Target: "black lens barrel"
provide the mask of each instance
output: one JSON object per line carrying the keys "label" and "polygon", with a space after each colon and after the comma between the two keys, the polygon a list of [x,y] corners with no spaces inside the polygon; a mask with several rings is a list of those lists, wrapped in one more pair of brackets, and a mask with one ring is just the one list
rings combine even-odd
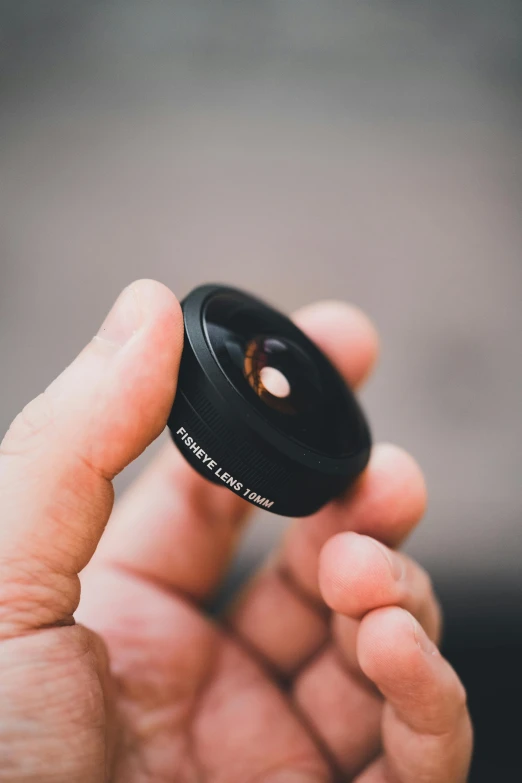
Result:
{"label": "black lens barrel", "polygon": [[[217,285],[205,285],[195,289],[182,302],[185,330],[185,340],[175,401],[168,422],[174,441],[187,461],[205,478],[229,489],[256,506],[284,516],[305,516],[315,512],[331,499],[346,490],[367,464],[371,443],[369,430],[364,416],[352,393],[324,355],[288,318],[256,298],[233,288]],[[235,329],[238,337],[248,343],[256,329],[290,340],[306,353],[324,382],[324,404],[300,417],[285,416],[262,403],[240,372],[228,365],[212,336],[211,318],[216,310],[225,328]],[[329,447],[317,449],[324,442]]]}

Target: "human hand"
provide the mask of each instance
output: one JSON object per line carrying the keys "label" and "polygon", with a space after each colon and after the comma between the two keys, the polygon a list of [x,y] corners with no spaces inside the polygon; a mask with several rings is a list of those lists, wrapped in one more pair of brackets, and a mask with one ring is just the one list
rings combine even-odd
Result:
{"label": "human hand", "polygon": [[[204,609],[225,573],[251,506],[228,490],[208,483],[193,471],[170,443],[119,503],[102,538],[113,504],[112,479],[163,431],[174,396],[183,335],[181,310],[173,295],[159,283],[143,280],[126,289],[97,336],[62,375],[15,420],[0,448],[0,781],[36,783],[317,783],[346,780],[371,783],[465,783],[472,735],[462,684],[435,647],[440,635],[440,614],[427,576],[414,562],[394,551],[424,513],[425,491],[421,473],[409,455],[390,445],[375,446],[369,466],[353,490],[313,516],[293,523],[281,547],[236,600],[220,625],[205,616]],[[322,347],[353,386],[368,374],[377,350],[373,328],[355,308],[327,302],[302,309],[295,317],[300,326]]]}

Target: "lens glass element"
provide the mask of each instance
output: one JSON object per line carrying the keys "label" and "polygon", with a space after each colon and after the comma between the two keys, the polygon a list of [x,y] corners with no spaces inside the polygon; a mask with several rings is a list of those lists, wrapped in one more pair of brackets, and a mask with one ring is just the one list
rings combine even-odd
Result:
{"label": "lens glass element", "polygon": [[[313,367],[304,353],[288,339],[266,335],[258,335],[249,341],[244,349],[243,372],[250,385],[258,397],[267,405],[284,414],[293,415],[311,410],[320,393]],[[232,348],[231,356],[238,356],[238,352]]]}
{"label": "lens glass element", "polygon": [[313,344],[284,316],[252,299],[246,304],[244,299],[235,300],[234,295],[218,295],[210,298],[204,309],[203,318],[207,340],[217,361],[223,372],[239,393],[269,424],[304,446],[326,454],[342,455],[351,453],[360,435],[348,424],[347,407],[353,406],[354,420],[365,426],[341,379]]}

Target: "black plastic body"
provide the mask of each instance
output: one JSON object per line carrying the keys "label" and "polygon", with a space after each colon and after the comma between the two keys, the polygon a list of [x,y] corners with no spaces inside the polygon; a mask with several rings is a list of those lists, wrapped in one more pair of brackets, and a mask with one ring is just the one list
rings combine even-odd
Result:
{"label": "black plastic body", "polygon": [[[206,285],[195,289],[182,302],[185,330],[185,338],[176,396],[168,423],[174,441],[187,461],[205,478],[228,488],[255,506],[286,516],[308,516],[347,489],[366,466],[371,448],[371,439],[367,422],[353,394],[325,356],[288,318],[256,298],[230,287]],[[335,389],[335,410],[329,410],[328,416],[349,434],[351,446],[349,453],[339,454],[313,448],[306,444],[306,438],[296,438],[281,430],[271,413],[253,405],[249,390],[231,382],[210,343],[205,321],[206,308],[210,300],[221,295],[234,306],[246,305],[255,307],[258,318],[266,318],[267,328],[278,331],[297,342]]]}

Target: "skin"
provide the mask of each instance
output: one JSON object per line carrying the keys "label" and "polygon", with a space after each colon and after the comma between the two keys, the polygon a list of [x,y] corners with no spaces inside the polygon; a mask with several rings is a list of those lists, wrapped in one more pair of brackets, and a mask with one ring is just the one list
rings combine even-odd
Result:
{"label": "skin", "polygon": [[[426,500],[423,476],[412,458],[392,445],[376,445],[368,468],[350,493],[309,518],[295,522],[279,548],[216,625],[203,610],[225,574],[251,507],[236,495],[197,476],[169,443],[113,511],[112,479],[159,435],[165,426],[174,395],[183,336],[181,310],[172,292],[154,281],[138,281],[124,291],[99,332],[73,363],[18,416],[0,445],[0,781],[34,783],[325,783],[330,780],[363,783],[465,783],[473,739],[463,686],[436,647],[440,634],[440,612],[427,575],[419,566],[395,550],[422,517]],[[357,309],[330,301],[300,310],[294,319],[329,355],[351,385],[358,386],[368,374],[378,352],[374,328]]]}

